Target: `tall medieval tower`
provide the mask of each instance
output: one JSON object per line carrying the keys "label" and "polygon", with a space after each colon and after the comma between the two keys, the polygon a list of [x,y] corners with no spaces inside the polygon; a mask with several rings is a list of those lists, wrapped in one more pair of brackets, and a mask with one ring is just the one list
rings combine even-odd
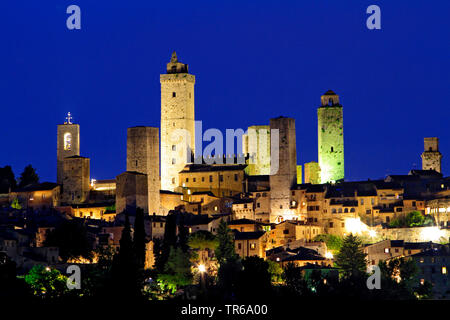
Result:
{"label": "tall medieval tower", "polygon": [[[279,117],[270,120],[270,124],[271,136],[274,132],[274,130],[278,130],[278,153],[274,150],[274,146],[271,144],[271,175],[269,176],[270,190],[270,223],[278,223],[283,221],[292,219],[294,213],[291,209],[291,191],[297,182],[297,163],[296,140],[295,118]],[[276,167],[278,163],[278,171]]]}
{"label": "tall medieval tower", "polygon": [[80,125],[72,123],[72,118],[70,112],[69,112],[65,123],[57,126],[57,184],[63,184],[64,159],[69,157],[76,156],[80,156]]}
{"label": "tall medieval tower", "polygon": [[441,173],[441,161],[442,155],[439,151],[439,141],[437,137],[431,137],[427,138],[424,138],[424,151],[421,156],[422,158],[422,170],[434,170]]}
{"label": "tall medieval tower", "polygon": [[321,183],[334,182],[344,179],[344,148],[343,125],[343,108],[339,101],[339,96],[329,89],[325,94],[321,96],[321,105],[318,109],[318,156],[321,179]]}
{"label": "tall medieval tower", "polygon": [[191,162],[195,148],[195,128],[194,105],[194,94],[195,76],[188,73],[188,65],[178,61],[176,53],[173,52],[171,60],[167,65],[167,74],[160,74],[161,92],[161,189],[172,191],[179,185],[179,179],[178,174],[184,167],[187,163]]}
{"label": "tall medieval tower", "polygon": [[148,206],[147,204],[148,214],[159,213],[160,199],[160,187],[159,164],[159,128],[153,127],[137,126],[139,127],[132,127],[127,129],[127,171],[140,173],[146,175],[148,180],[147,182]]}

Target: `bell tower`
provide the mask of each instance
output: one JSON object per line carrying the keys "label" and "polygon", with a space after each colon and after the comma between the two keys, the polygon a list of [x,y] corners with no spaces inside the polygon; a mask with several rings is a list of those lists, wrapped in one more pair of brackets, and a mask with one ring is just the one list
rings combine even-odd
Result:
{"label": "bell tower", "polygon": [[188,73],[188,65],[178,61],[176,52],[173,52],[170,62],[167,65],[166,74],[160,74],[161,93],[161,189],[172,191],[179,186],[179,179],[178,175],[187,163],[192,161],[190,157],[194,154],[195,144],[195,127],[194,104],[194,94],[195,76]]}
{"label": "bell tower", "polygon": [[65,123],[57,126],[57,184],[63,184],[63,179],[64,159],[69,157],[76,156],[80,156],[80,125],[72,123],[72,116],[69,111]]}

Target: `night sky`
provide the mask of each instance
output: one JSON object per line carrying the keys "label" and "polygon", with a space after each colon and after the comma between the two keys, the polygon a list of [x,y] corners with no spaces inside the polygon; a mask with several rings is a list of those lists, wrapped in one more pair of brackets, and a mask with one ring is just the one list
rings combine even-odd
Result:
{"label": "night sky", "polygon": [[[330,88],[339,94],[344,111],[345,164],[347,181],[383,178],[387,174],[405,174],[412,168],[420,168],[424,137],[438,136],[443,157],[442,171],[447,175],[450,171],[449,100],[449,62],[450,54],[449,1],[262,1],[169,1],[129,0],[111,1],[51,0],[40,1],[4,0],[0,9],[1,48],[0,53],[0,135],[1,139],[0,166],[11,165],[17,175],[31,162],[43,181],[56,181],[56,125],[63,123],[68,110],[81,126],[81,155],[91,158],[91,177],[98,179],[112,178],[126,170],[126,128],[137,125],[160,126],[160,91],[159,74],[164,72],[172,51],[176,49],[180,61],[189,64],[190,72],[196,76],[196,120],[203,120],[203,128],[246,128],[250,125],[268,124],[270,118],[282,115],[296,118],[298,163],[317,161],[317,109],[322,94]],[[81,7],[81,30],[68,30],[66,8],[73,3]],[[366,8],[373,3],[381,7],[381,30],[368,30]]]}

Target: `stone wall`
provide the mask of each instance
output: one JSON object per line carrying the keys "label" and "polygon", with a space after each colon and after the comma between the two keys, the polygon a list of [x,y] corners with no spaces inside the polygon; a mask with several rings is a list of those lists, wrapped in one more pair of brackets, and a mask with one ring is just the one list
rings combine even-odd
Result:
{"label": "stone wall", "polygon": [[63,204],[78,204],[85,203],[89,199],[90,183],[90,160],[91,159],[79,156],[74,156],[63,159],[63,190],[61,199]]}
{"label": "stone wall", "polygon": [[138,207],[144,210],[144,212],[148,212],[148,179],[146,174],[135,172],[128,172],[128,171],[121,174],[116,177],[117,184],[116,191],[116,213],[119,214],[126,210],[134,211]]}

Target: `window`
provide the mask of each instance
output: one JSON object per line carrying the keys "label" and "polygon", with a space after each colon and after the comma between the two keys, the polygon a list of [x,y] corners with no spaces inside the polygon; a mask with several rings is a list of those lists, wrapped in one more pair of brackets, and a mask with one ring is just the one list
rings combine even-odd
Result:
{"label": "window", "polygon": [[213,177],[211,174],[209,177],[209,182],[213,182]]}
{"label": "window", "polygon": [[186,182],[189,182],[189,178],[186,178]]}
{"label": "window", "polygon": [[330,228],[333,228],[333,222],[330,222],[329,225]]}
{"label": "window", "polygon": [[386,223],[389,223],[390,222],[390,218],[388,215],[386,218]]}
{"label": "window", "polygon": [[256,249],[256,244],[255,243],[251,243],[250,248],[251,249],[253,250]]}
{"label": "window", "polygon": [[193,182],[196,182],[196,178],[193,178]]}
{"label": "window", "polygon": [[331,148],[331,152],[334,152],[334,148],[332,146]]}
{"label": "window", "polygon": [[390,251],[390,249],[389,248],[385,248],[384,251],[385,253],[389,253]]}
{"label": "window", "polygon": [[172,151],[176,151],[176,145],[172,145]]}
{"label": "window", "polygon": [[238,243],[238,250],[241,250],[241,243]]}
{"label": "window", "polygon": [[257,202],[257,208],[260,208],[260,204],[261,203]]}
{"label": "window", "polygon": [[138,160],[135,160],[135,165],[137,168],[138,164]]}
{"label": "window", "polygon": [[442,270],[442,274],[447,274],[447,270],[446,266],[443,266],[441,272]]}
{"label": "window", "polygon": [[176,97],[176,92],[173,92],[172,95],[172,97]]}
{"label": "window", "polygon": [[65,133],[64,136],[64,150],[69,151],[71,150],[72,142],[72,137],[71,133]]}
{"label": "window", "polygon": [[289,230],[287,229],[285,230],[283,230],[283,234],[289,234]]}
{"label": "window", "polygon": [[360,199],[360,205],[364,205],[364,199]]}
{"label": "window", "polygon": [[219,175],[219,181],[222,182],[223,182],[223,175]]}
{"label": "window", "polygon": [[176,164],[176,159],[174,158],[172,158],[172,164]]}
{"label": "window", "polygon": [[238,181],[238,174],[234,174],[234,181]]}
{"label": "window", "polygon": [[205,180],[205,177],[202,177],[202,182],[206,181]]}
{"label": "window", "polygon": [[175,178],[172,178],[172,184],[175,184]]}
{"label": "window", "polygon": [[371,214],[371,209],[367,209],[366,212],[366,214]]}

